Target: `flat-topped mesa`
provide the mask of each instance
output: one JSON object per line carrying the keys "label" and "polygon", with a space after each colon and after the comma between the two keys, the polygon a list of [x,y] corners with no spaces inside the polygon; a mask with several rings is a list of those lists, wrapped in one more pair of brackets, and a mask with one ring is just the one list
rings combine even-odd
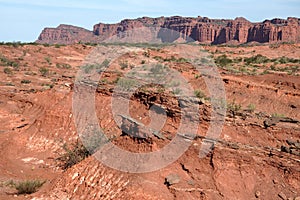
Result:
{"label": "flat-topped mesa", "polygon": [[244,18],[242,17],[238,17],[233,20],[229,19],[211,19],[199,16],[195,18],[189,17],[174,16],[172,17],[161,17],[155,18],[145,17],[134,19],[127,19],[115,24],[108,24],[100,23],[93,26],[93,31],[91,31],[78,27],[67,25],[61,25],[56,28],[45,28],[40,35],[37,41],[39,43],[56,43],[69,44],[81,42],[100,42],[124,32],[126,32],[142,28],[149,27],[163,28],[162,33],[167,30],[170,38],[161,38],[163,42],[172,42],[177,41],[180,37],[185,40],[190,39],[201,43],[216,44],[222,44],[226,43],[237,44],[241,44],[251,42],[267,43],[282,42],[289,42],[300,43],[300,19],[298,18],[290,17],[286,19],[280,19],[276,18],[271,20],[266,20],[262,22],[252,23]]}
{"label": "flat-topped mesa", "polygon": [[39,43],[45,43],[54,44],[52,43],[59,44],[69,44],[78,43],[79,41],[86,42],[96,41],[93,32],[80,27],[78,27],[70,25],[61,24],[56,28],[45,28],[40,35],[37,41]]}

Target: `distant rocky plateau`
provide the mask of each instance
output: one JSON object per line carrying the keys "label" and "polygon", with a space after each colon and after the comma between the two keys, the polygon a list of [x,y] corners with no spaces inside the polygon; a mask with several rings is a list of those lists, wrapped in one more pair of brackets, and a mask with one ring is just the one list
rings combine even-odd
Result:
{"label": "distant rocky plateau", "polygon": [[144,31],[150,28],[155,31],[155,37],[163,42],[176,42],[193,41],[205,44],[230,44],[259,43],[280,43],[284,42],[295,43],[300,43],[300,18],[289,17],[286,19],[279,19],[277,18],[257,23],[253,23],[241,17],[232,20],[228,19],[210,19],[206,17],[188,17],[174,16],[172,17],[165,17],[153,18],[145,17],[134,19],[127,19],[123,20],[119,23],[113,24],[107,24],[101,23],[94,25],[93,31],[70,25],[60,25],[56,28],[45,28],[39,36],[37,42],[40,43],[59,44],[90,43],[104,42],[110,38],[123,38],[130,35],[136,39],[134,41],[147,42],[154,39],[146,35]]}

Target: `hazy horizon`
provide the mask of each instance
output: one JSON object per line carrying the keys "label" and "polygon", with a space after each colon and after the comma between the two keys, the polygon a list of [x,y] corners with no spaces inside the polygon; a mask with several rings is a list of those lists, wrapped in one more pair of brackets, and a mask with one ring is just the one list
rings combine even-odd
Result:
{"label": "hazy horizon", "polygon": [[294,17],[299,17],[300,3],[298,0],[285,0],[263,1],[254,0],[250,2],[242,0],[221,0],[201,1],[191,0],[187,1],[155,0],[148,2],[144,0],[123,0],[107,2],[101,2],[94,0],[81,1],[77,0],[69,1],[59,1],[57,0],[41,2],[36,0],[29,0],[25,2],[20,0],[0,0],[0,17],[3,19],[0,34],[0,40],[5,42],[14,41],[31,42],[35,41],[42,30],[46,27],[56,27],[60,24],[68,24],[85,28],[91,30],[96,23],[117,23],[124,19],[133,19],[145,16],[149,17],[172,16],[196,17],[199,16],[217,19],[233,19],[237,17],[243,17],[252,22],[260,22],[266,19]]}

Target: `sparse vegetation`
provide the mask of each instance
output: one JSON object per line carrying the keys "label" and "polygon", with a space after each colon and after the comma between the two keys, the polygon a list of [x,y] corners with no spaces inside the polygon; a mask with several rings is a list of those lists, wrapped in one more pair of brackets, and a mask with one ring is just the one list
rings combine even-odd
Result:
{"label": "sparse vegetation", "polygon": [[255,111],[256,107],[256,105],[254,104],[250,104],[247,106],[247,110],[251,113],[253,113]]}
{"label": "sparse vegetation", "polygon": [[243,74],[248,75],[267,74],[271,72],[276,71],[285,72],[290,75],[297,75],[299,71],[300,65],[300,59],[289,58],[285,57],[280,57],[271,59],[267,57],[260,54],[255,55],[251,57],[242,58],[244,57],[239,57],[232,59],[229,58],[224,54],[215,59],[215,63],[220,67],[225,70],[233,74]]}
{"label": "sparse vegetation", "polygon": [[47,88],[51,89],[55,86],[52,84],[42,84],[43,87],[49,87]]}
{"label": "sparse vegetation", "polygon": [[265,69],[261,74],[262,75],[269,74],[270,73],[269,70]]}
{"label": "sparse vegetation", "polygon": [[180,88],[176,88],[172,90],[173,94],[175,95],[179,95],[182,91]]}
{"label": "sparse vegetation", "polygon": [[252,63],[257,64],[266,63],[270,61],[267,57],[260,55],[262,54],[257,54],[257,55],[247,58],[244,59],[244,62],[249,65],[250,64]]}
{"label": "sparse vegetation", "polygon": [[202,76],[198,74],[196,74],[194,75],[195,79],[197,79]]}
{"label": "sparse vegetation", "polygon": [[61,64],[57,63],[56,66],[58,68],[67,69],[71,69],[71,65],[67,64]]}
{"label": "sparse vegetation", "polygon": [[189,62],[189,60],[185,58],[181,58],[183,57],[179,58],[176,60],[176,62],[181,63],[185,63]]}
{"label": "sparse vegetation", "polygon": [[47,76],[49,73],[49,69],[44,67],[40,68],[39,70],[42,76]]}
{"label": "sparse vegetation", "polygon": [[169,43],[129,43],[119,42],[115,42],[113,43],[83,43],[86,45],[97,46],[95,45],[108,46],[118,46],[135,47],[145,48],[147,49],[156,50],[166,46],[171,46],[175,44]]}
{"label": "sparse vegetation", "polygon": [[195,90],[194,93],[196,97],[200,99],[205,98],[206,98],[206,96],[204,92],[200,90]]}
{"label": "sparse vegetation", "polygon": [[12,70],[9,68],[4,68],[4,70],[3,70],[5,74],[10,74],[8,75],[12,74]]}
{"label": "sparse vegetation", "polygon": [[55,44],[54,46],[55,48],[59,48],[66,45],[62,44]]}
{"label": "sparse vegetation", "polygon": [[119,82],[117,83],[119,87],[126,91],[127,91],[131,90],[136,84],[136,81],[132,79],[125,78],[121,78],[117,81]]}
{"label": "sparse vegetation", "polygon": [[15,41],[13,42],[0,42],[0,45],[3,45],[16,47],[28,45],[38,45],[38,43],[33,42],[25,43],[27,42],[23,43],[19,41]]}
{"label": "sparse vegetation", "polygon": [[44,58],[46,62],[50,65],[52,64],[51,59],[50,57],[46,57]]}
{"label": "sparse vegetation", "polygon": [[227,110],[234,118],[238,113],[238,111],[239,113],[242,107],[241,105],[236,103],[235,100],[233,101],[232,102],[227,104]]}
{"label": "sparse vegetation", "polygon": [[23,181],[17,182],[11,181],[6,185],[12,187],[13,187],[17,190],[18,194],[31,194],[37,192],[37,190],[41,187],[42,187],[45,182],[46,181],[36,180],[25,180],[27,181]]}
{"label": "sparse vegetation", "polygon": [[278,113],[274,113],[270,116],[273,117],[279,117],[277,118],[285,117],[285,115],[283,114]]}
{"label": "sparse vegetation", "polygon": [[66,144],[63,145],[63,148],[65,152],[61,156],[56,159],[57,160],[60,162],[59,166],[63,168],[65,170],[73,166],[86,158],[91,155],[87,148],[81,143],[78,140],[77,142],[69,146]]}
{"label": "sparse vegetation", "polygon": [[32,81],[28,80],[25,79],[20,82],[23,84],[30,84],[31,82]]}
{"label": "sparse vegetation", "polygon": [[0,65],[6,66],[10,66],[16,68],[19,66],[19,63],[18,63],[14,61],[10,60],[4,56],[0,54]]}
{"label": "sparse vegetation", "polygon": [[182,58],[178,58],[178,59],[173,56],[172,56],[169,58],[167,58],[163,59],[163,58],[159,56],[156,56],[153,58],[159,61],[170,62],[185,63],[189,61],[185,58],[180,57]]}
{"label": "sparse vegetation", "polygon": [[7,86],[15,86],[13,83],[9,82],[9,83],[4,84]]}
{"label": "sparse vegetation", "polygon": [[81,136],[82,141],[84,141],[84,144],[78,140],[74,143],[68,146],[65,142],[62,147],[65,152],[55,159],[59,162],[59,166],[63,169],[65,170],[71,167],[80,162],[91,155],[96,152],[100,145],[105,143],[109,140],[107,138],[102,136],[99,132],[94,132],[92,131],[87,134]]}
{"label": "sparse vegetation", "polygon": [[119,63],[120,66],[123,71],[124,69],[128,68],[129,64],[128,66],[128,61],[123,61]]}
{"label": "sparse vegetation", "polygon": [[150,71],[153,75],[156,75],[163,74],[166,68],[164,65],[160,64],[157,64],[151,68]]}
{"label": "sparse vegetation", "polygon": [[95,71],[95,72],[99,73],[110,64],[110,61],[106,59],[100,64],[99,63],[95,64],[90,64],[83,66],[82,67],[83,71],[87,74],[91,73],[94,69]]}
{"label": "sparse vegetation", "polygon": [[230,59],[224,54],[220,56],[215,59],[215,62],[218,66],[225,67],[234,62],[233,61],[233,60]]}

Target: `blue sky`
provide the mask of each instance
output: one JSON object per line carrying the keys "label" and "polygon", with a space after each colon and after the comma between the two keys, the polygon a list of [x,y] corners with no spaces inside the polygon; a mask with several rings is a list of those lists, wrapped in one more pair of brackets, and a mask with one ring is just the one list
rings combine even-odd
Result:
{"label": "blue sky", "polygon": [[241,16],[255,22],[277,17],[282,18],[286,18],[289,16],[299,17],[300,5],[300,0],[252,0],[248,1],[242,0],[146,0],[110,0],[105,1],[95,0],[43,0],[0,0],[0,16],[1,22],[0,37],[0,41],[22,41],[24,42],[35,41],[44,27],[55,27],[61,24],[70,24],[80,26],[92,30],[94,24],[101,22],[106,23],[115,23],[125,18],[135,18],[145,16],[153,17],[178,15],[195,17],[199,16],[213,18],[222,18],[231,19]]}

